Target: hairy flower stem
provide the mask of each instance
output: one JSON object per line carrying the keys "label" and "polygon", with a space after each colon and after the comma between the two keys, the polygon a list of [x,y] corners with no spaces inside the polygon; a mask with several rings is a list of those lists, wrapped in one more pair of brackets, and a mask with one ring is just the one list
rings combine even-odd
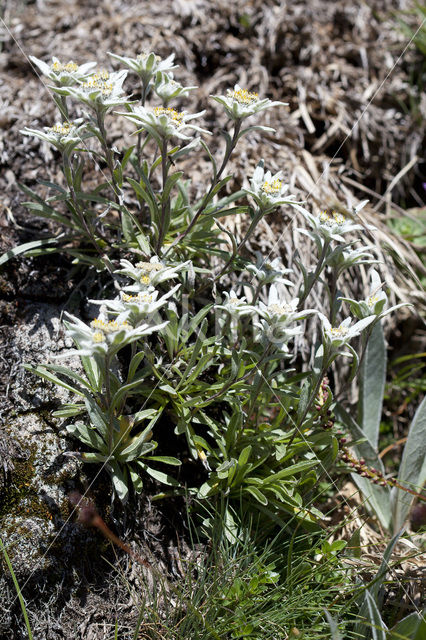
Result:
{"label": "hairy flower stem", "polygon": [[[239,378],[226,383],[218,392],[208,398],[209,401],[212,401],[218,398],[236,383],[243,381],[249,378],[253,374],[253,370],[251,369],[249,371]],[[259,368],[259,366],[265,359],[269,350],[265,348],[265,350],[258,362],[254,364],[256,368],[261,374],[264,378],[263,374]],[[197,406],[192,409],[192,414],[197,410]]]}
{"label": "hairy flower stem", "polygon": [[302,415],[295,424],[295,430],[290,439],[287,446],[289,447],[292,444],[297,433],[299,433],[300,429],[303,424],[305,419],[312,407],[313,403],[314,403],[321,385],[323,379],[326,374],[329,367],[329,360],[325,353],[323,360],[323,364],[304,411]]}
{"label": "hairy flower stem", "polygon": [[[137,143],[137,157],[138,167],[140,167],[141,162],[142,140],[142,132],[141,130],[138,134]],[[141,101],[141,105],[143,106],[145,105],[149,84],[142,82]]]}
{"label": "hairy flower stem", "polygon": [[63,120],[68,122],[69,120],[69,113],[66,98],[66,96],[55,95],[53,98],[57,106],[61,116]]}
{"label": "hairy flower stem", "polygon": [[109,271],[112,272],[111,268],[104,256],[100,248],[92,231],[87,223],[84,213],[77,199],[74,187],[72,166],[69,160],[69,156],[63,153],[63,159],[64,173],[67,183],[75,211],[86,234]]}
{"label": "hairy flower stem", "polygon": [[117,183],[114,172],[114,164],[113,153],[109,147],[107,141],[107,135],[104,123],[104,117],[103,113],[99,110],[96,111],[98,129],[100,134],[98,138],[100,142],[105,155],[105,159],[111,176],[111,184],[117,204],[121,204],[121,190]]}
{"label": "hairy flower stem", "polygon": [[165,201],[164,196],[165,188],[167,180],[168,169],[167,154],[167,140],[163,139],[161,148],[162,182],[162,188],[163,192],[162,196],[161,215],[158,232],[158,237],[156,249],[157,255],[160,255],[161,249],[166,231],[166,219],[169,215],[170,203],[170,197],[169,195]]}
{"label": "hairy flower stem", "polygon": [[108,452],[110,456],[113,454],[114,448],[113,443],[114,437],[113,415],[111,411],[111,391],[110,368],[110,356],[106,355],[104,363],[105,371],[105,381],[106,397],[106,401],[108,416]]}
{"label": "hairy flower stem", "polygon": [[313,287],[315,283],[318,279],[320,275],[324,265],[325,259],[331,242],[328,238],[324,243],[317,265],[316,269],[314,273],[308,280],[306,288],[301,296],[297,310],[300,311],[302,310],[305,302]]}
{"label": "hairy flower stem", "polygon": [[243,120],[236,120],[235,123],[233,136],[229,144],[227,144],[227,149],[220,168],[214,178],[209,190],[203,199],[201,204],[193,217],[186,230],[175,239],[166,252],[165,255],[176,245],[180,242],[187,236],[198,221],[199,218],[205,209],[210,200],[212,192],[218,183],[223,172],[237,143],[242,121]]}
{"label": "hairy flower stem", "polygon": [[335,395],[337,400],[341,398],[344,392],[345,392],[355,376],[359,376],[361,370],[361,366],[365,357],[367,349],[368,344],[373,330],[376,323],[375,321],[368,326],[365,331],[361,338],[362,343],[361,350],[361,354],[358,360],[358,364],[357,369],[355,374],[345,381],[343,385],[339,388],[339,393]]}
{"label": "hairy flower stem", "polygon": [[[216,283],[227,271],[231,265],[236,256],[241,250],[243,248],[263,216],[263,211],[259,210],[252,221],[249,228],[246,233],[243,239],[238,246],[236,250],[234,250],[229,259],[216,277],[214,278],[213,283]],[[198,293],[204,289],[207,285],[203,287],[196,292]]]}

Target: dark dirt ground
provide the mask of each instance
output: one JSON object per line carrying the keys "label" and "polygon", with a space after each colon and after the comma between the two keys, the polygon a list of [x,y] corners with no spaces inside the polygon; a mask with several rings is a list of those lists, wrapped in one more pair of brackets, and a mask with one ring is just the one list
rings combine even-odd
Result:
{"label": "dark dirt ground", "polygon": [[[47,61],[53,56],[81,63],[96,59],[101,66],[109,66],[108,51],[131,56],[151,49],[164,58],[174,51],[180,68],[175,73],[182,84],[200,87],[184,104],[188,111],[208,108],[204,118],[208,129],[222,123],[220,112],[207,101],[210,94],[223,92],[235,83],[289,104],[285,117],[277,109],[267,112],[261,123],[278,130],[274,136],[255,137],[237,153],[231,165],[237,187],[263,156],[274,173],[283,167],[292,192],[306,199],[314,212],[337,202],[371,198],[363,219],[378,226],[373,239],[379,249],[386,241],[391,257],[402,256],[411,270],[401,276],[389,257],[383,272],[394,297],[413,300],[417,313],[424,309],[424,292],[412,275],[425,270],[411,244],[391,235],[386,222],[392,212],[425,205],[423,148],[426,117],[426,105],[409,78],[423,63],[414,46],[404,51],[406,38],[398,29],[392,11],[405,9],[412,4],[404,0],[344,1],[238,1],[177,0],[172,2],[127,0],[39,1],[3,0],[0,9],[4,23],[0,29],[0,252],[47,233],[46,223],[25,210],[18,182],[35,188],[37,179],[52,180],[59,178],[58,158],[47,146],[18,133],[24,126],[35,128],[51,125],[56,118],[54,103],[29,62],[29,54]],[[4,500],[19,461],[29,458],[13,430],[7,429],[10,419],[30,415],[34,406],[46,412],[55,398],[52,388],[29,391],[31,380],[23,375],[21,365],[26,358],[41,362],[53,344],[62,338],[55,322],[48,334],[42,333],[36,318],[58,318],[78,283],[71,275],[69,262],[60,256],[12,260],[0,272],[0,393],[3,417],[0,451],[0,499]],[[121,552],[117,556],[100,536],[69,522],[58,542],[74,541],[68,558],[56,547],[60,570],[50,581],[43,570],[37,570],[26,590],[37,639],[82,638],[87,640],[111,637],[116,615],[130,630],[137,614],[133,599],[144,577]],[[130,515],[111,511],[107,503],[99,505],[110,526],[134,545],[152,555],[165,572],[178,576],[177,547],[185,555],[185,526],[180,515],[181,503],[153,508],[146,494]],[[0,614],[0,639],[25,638],[19,611],[10,583],[2,583]],[[424,330],[415,315],[399,319],[394,347],[423,351]],[[256,246],[268,249],[284,226],[278,214],[264,224]],[[288,260],[295,247],[302,251],[292,225],[277,251]],[[208,169],[206,159],[200,158],[195,169],[200,182]],[[37,348],[23,345],[18,335],[37,336]],[[57,532],[65,518],[63,512],[52,524]],[[114,123],[110,133],[118,139],[120,132]],[[46,418],[43,428],[57,429]],[[239,232],[236,222],[229,220],[230,229]],[[356,290],[357,282],[347,286]]]}

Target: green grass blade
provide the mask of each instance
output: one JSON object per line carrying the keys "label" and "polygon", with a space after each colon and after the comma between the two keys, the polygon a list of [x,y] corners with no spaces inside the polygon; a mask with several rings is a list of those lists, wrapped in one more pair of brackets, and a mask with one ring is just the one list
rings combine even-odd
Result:
{"label": "green grass blade", "polygon": [[33,640],[33,637],[27,613],[24,600],[17,580],[14,571],[5,547],[1,538],[0,539],[0,548],[3,553],[5,560],[13,581],[21,607],[23,614],[28,634],[29,640]]}

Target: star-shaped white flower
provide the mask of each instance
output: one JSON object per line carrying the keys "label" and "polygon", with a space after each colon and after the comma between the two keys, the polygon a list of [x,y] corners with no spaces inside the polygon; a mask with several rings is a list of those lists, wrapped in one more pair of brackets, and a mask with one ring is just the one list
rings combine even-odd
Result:
{"label": "star-shaped white flower", "polygon": [[279,324],[283,326],[295,322],[303,320],[308,316],[318,312],[313,309],[304,309],[298,312],[299,298],[294,298],[287,302],[279,293],[276,286],[271,283],[268,294],[268,298],[267,305],[260,300],[257,307],[258,314],[265,319],[271,326]]}
{"label": "star-shaped white flower", "polygon": [[33,56],[29,56],[30,60],[37,66],[39,70],[55,84],[55,86],[70,86],[83,81],[88,76],[92,69],[96,66],[96,62],[91,62],[81,65],[77,65],[74,61],[69,61],[63,64],[58,58],[53,57],[50,65],[39,59]]}
{"label": "star-shaped white flower", "polygon": [[174,69],[179,65],[173,65],[175,54],[173,53],[164,60],[153,52],[141,53],[134,58],[123,56],[108,52],[109,56],[121,62],[134,72],[138,74],[145,86],[149,83],[152,78],[159,72],[168,72]]}
{"label": "star-shaped white flower", "polygon": [[129,261],[123,258],[120,262],[123,268],[115,272],[127,276],[137,283],[133,286],[125,287],[125,291],[143,291],[151,289],[155,287],[162,282],[178,277],[179,272],[190,268],[190,261],[174,265],[168,265],[159,260],[157,256],[153,256],[149,261],[140,261],[134,265]]}
{"label": "star-shaped white flower", "polygon": [[232,120],[241,120],[257,113],[271,107],[278,106],[283,106],[287,104],[281,102],[268,100],[268,98],[260,99],[257,93],[242,89],[237,83],[233,89],[227,89],[227,96],[211,96],[213,100],[224,106],[226,112]]}
{"label": "star-shaped white flower", "polygon": [[383,284],[381,281],[379,274],[375,269],[370,269],[370,288],[367,297],[363,300],[357,301],[353,299],[342,297],[340,299],[348,303],[353,314],[357,317],[362,319],[371,315],[374,314],[377,319],[382,318],[395,310],[404,306],[410,306],[409,303],[400,303],[391,307],[386,310],[387,300],[387,294],[382,290]]}
{"label": "star-shaped white flower", "polygon": [[[347,242],[343,235],[351,232],[365,229],[362,225],[357,222],[355,217],[353,219],[333,210],[329,211],[325,210],[316,217],[301,207],[297,208],[304,216],[311,227],[312,231],[304,229],[298,229],[298,231],[310,237],[315,240],[319,238],[328,241],[334,240],[338,242]],[[370,225],[364,225],[368,229],[373,229],[374,227]]]}
{"label": "star-shaped white flower", "polygon": [[185,140],[190,140],[191,136],[184,134],[182,130],[189,129],[210,135],[210,132],[188,122],[195,118],[201,117],[205,111],[194,114],[189,114],[167,107],[161,107],[147,108],[143,106],[135,106],[132,112],[120,113],[121,115],[135,123],[138,127],[138,131],[145,130],[161,145],[162,141],[175,137]]}
{"label": "star-shaped white flower", "polygon": [[89,76],[82,82],[76,86],[65,87],[61,88],[53,88],[56,93],[66,96],[70,96],[82,103],[95,110],[104,112],[113,107],[129,102],[129,97],[123,96],[124,91],[122,86],[128,72],[125,70],[111,73],[102,69]]}
{"label": "star-shaped white flower", "polygon": [[23,135],[30,135],[36,137],[49,143],[63,153],[69,155],[73,149],[85,139],[93,135],[92,133],[87,131],[86,126],[82,119],[71,122],[56,123],[53,127],[44,127],[44,132],[36,129],[25,128],[20,131]]}
{"label": "star-shaped white flower", "polygon": [[110,321],[104,311],[88,325],[66,311],[66,316],[72,321],[65,323],[67,333],[77,345],[76,350],[66,352],[59,357],[66,357],[70,355],[89,356],[107,356],[111,357],[124,347],[151,333],[159,331],[167,325],[168,321],[157,324],[147,322],[134,328],[128,321],[128,314],[122,314]]}
{"label": "star-shaped white flower", "polygon": [[264,162],[262,159],[257,166],[250,181],[251,185],[251,189],[243,189],[247,194],[251,195],[261,210],[266,213],[270,212],[281,205],[287,204],[292,205],[301,203],[296,201],[295,196],[291,195],[284,197],[290,185],[282,183],[282,172],[280,171],[273,175],[268,171],[264,171]]}
{"label": "star-shaped white flower", "polygon": [[182,286],[178,284],[158,299],[159,291],[153,289],[151,290],[140,291],[136,293],[126,293],[125,289],[120,292],[120,298],[113,300],[99,300],[101,301],[91,300],[90,302],[104,306],[111,312],[127,318],[127,320],[133,327],[137,327],[144,322],[147,322],[157,311],[168,303],[168,299]]}
{"label": "star-shaped white flower", "polygon": [[360,320],[351,326],[352,322],[352,318],[347,318],[340,323],[337,327],[333,327],[326,316],[321,313],[317,313],[320,317],[323,327],[323,334],[328,345],[334,348],[339,348],[344,345],[348,344],[351,339],[361,334],[362,331],[375,320],[376,316],[371,314],[367,317]]}
{"label": "star-shaped white flower", "polygon": [[234,317],[238,317],[249,313],[253,313],[255,309],[252,305],[248,304],[245,296],[239,297],[233,289],[229,292],[222,292],[225,298],[222,304],[215,305],[215,309],[223,309],[227,311],[230,315]]}
{"label": "star-shaped white flower", "polygon": [[172,73],[168,74],[163,72],[157,72],[155,79],[154,86],[155,93],[160,97],[163,103],[163,106],[167,106],[170,101],[179,97],[186,97],[190,91],[198,88],[194,86],[184,87],[179,83],[174,80]]}

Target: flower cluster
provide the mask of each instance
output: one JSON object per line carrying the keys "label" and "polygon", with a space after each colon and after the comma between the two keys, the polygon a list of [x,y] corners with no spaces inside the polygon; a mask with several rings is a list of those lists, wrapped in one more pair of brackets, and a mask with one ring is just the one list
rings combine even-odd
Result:
{"label": "flower cluster", "polygon": [[132,71],[138,74],[143,84],[147,86],[153,77],[158,73],[168,72],[178,67],[173,62],[175,57],[173,53],[164,60],[159,56],[152,52],[138,54],[135,58],[123,56],[108,52],[108,55],[112,58],[122,63]]}
{"label": "flower cluster", "polygon": [[180,272],[190,269],[190,261],[173,265],[169,265],[159,260],[158,256],[154,256],[148,261],[144,261],[138,262],[134,265],[129,261],[123,258],[120,262],[122,269],[118,270],[116,273],[126,276],[135,282],[135,284],[126,288],[127,291],[149,290],[157,285],[170,279],[176,278]]}
{"label": "flower cluster", "polygon": [[244,189],[245,192],[253,198],[261,211],[265,213],[269,213],[279,206],[286,204],[292,205],[299,204],[293,195],[284,196],[290,186],[282,182],[282,171],[272,175],[270,171],[264,171],[264,162],[262,159],[257,166],[250,181],[251,189]]}
{"label": "flower cluster", "polygon": [[20,131],[24,135],[31,135],[47,142],[66,155],[70,155],[71,151],[83,141],[93,134],[88,130],[82,118],[71,122],[59,122],[50,127],[44,127],[44,131],[34,129],[26,128]]}
{"label": "flower cluster", "polygon": [[[323,211],[318,216],[314,216],[304,209],[299,209],[307,220],[311,227],[311,231],[299,229],[300,232],[304,233],[314,239],[319,238],[328,241],[334,240],[338,242],[346,242],[344,235],[354,231],[362,230],[363,226],[351,218],[335,211]],[[365,225],[367,229],[372,229],[371,225]]]}
{"label": "flower cluster", "polygon": [[70,86],[83,81],[88,75],[91,70],[96,66],[96,62],[91,62],[81,65],[77,65],[73,60],[63,64],[58,58],[53,57],[50,65],[33,56],[30,56],[30,60],[36,65],[43,75],[50,79],[56,87],[65,86]]}
{"label": "flower cluster", "polygon": [[171,100],[181,97],[186,97],[190,91],[198,88],[194,86],[188,87],[183,87],[181,84],[174,80],[172,73],[168,74],[163,72],[158,71],[155,78],[154,87],[155,92],[161,99],[165,108]]}
{"label": "flower cluster", "polygon": [[370,315],[352,325],[352,318],[347,318],[341,322],[338,326],[332,326],[328,318],[321,313],[318,314],[322,322],[324,339],[327,345],[332,348],[337,349],[348,344],[351,339],[361,334],[364,329],[375,320],[375,316],[370,314]]}
{"label": "flower cluster", "polygon": [[58,88],[54,89],[59,95],[72,97],[82,103],[99,113],[105,113],[113,107],[127,103],[129,98],[122,95],[124,92],[122,86],[127,74],[126,70],[111,73],[104,69],[101,69],[87,77],[77,85]]}
{"label": "flower cluster", "polygon": [[183,133],[183,130],[188,128],[202,133],[210,134],[211,133],[195,125],[189,123],[190,120],[198,118],[204,114],[204,111],[194,114],[189,114],[167,107],[162,107],[146,108],[143,106],[136,106],[131,113],[120,113],[126,118],[133,122],[140,127],[140,130],[145,130],[150,133],[155,140],[160,144],[165,140],[175,137],[184,140],[191,140],[190,136]]}
{"label": "flower cluster", "polygon": [[232,90],[228,88],[226,96],[212,96],[213,100],[224,106],[226,112],[229,117],[234,120],[241,120],[269,108],[276,106],[285,106],[287,103],[272,101],[266,98],[260,99],[257,93],[242,89],[237,83]]}
{"label": "flower cluster", "polygon": [[66,322],[67,333],[75,343],[78,349],[63,355],[75,354],[81,356],[92,356],[98,359],[110,358],[127,345],[164,328],[168,322],[161,322],[157,324],[149,323],[140,324],[134,328],[129,321],[129,313],[124,313],[111,320],[108,319],[106,308],[102,308],[99,316],[92,321],[88,325],[67,312],[66,316],[70,321]]}
{"label": "flower cluster", "polygon": [[360,476],[371,480],[374,484],[382,486],[396,486],[393,480],[384,478],[383,472],[373,467],[368,466],[364,458],[357,459],[347,447],[342,447],[340,455],[342,461],[349,465],[351,472],[359,474]]}
{"label": "flower cluster", "polygon": [[356,317],[361,319],[372,315],[376,316],[376,320],[380,319],[384,317],[395,310],[404,306],[410,306],[406,303],[400,303],[391,307],[386,310],[387,300],[387,294],[382,290],[383,284],[378,273],[375,269],[370,269],[370,288],[367,297],[363,300],[359,301],[349,298],[342,297],[339,299],[346,302],[349,304],[351,311]]}

